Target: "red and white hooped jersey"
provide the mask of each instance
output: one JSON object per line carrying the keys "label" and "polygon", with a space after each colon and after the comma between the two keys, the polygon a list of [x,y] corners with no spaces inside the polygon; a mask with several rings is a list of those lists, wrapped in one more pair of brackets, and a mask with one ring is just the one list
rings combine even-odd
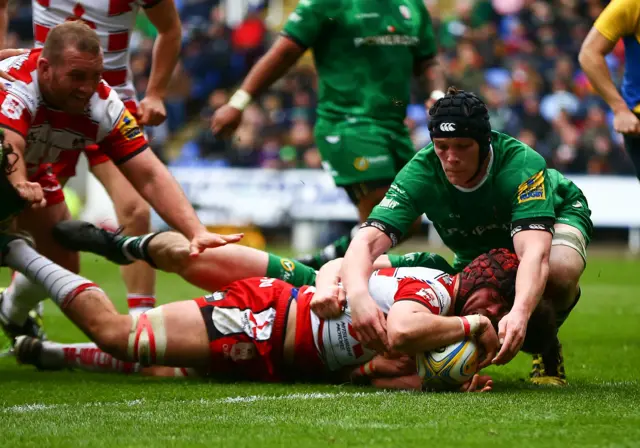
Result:
{"label": "red and white hooped jersey", "polygon": [[[369,279],[369,291],[371,296],[381,310],[387,315],[395,301],[410,300],[418,302],[428,308],[435,315],[448,315],[451,311],[454,283],[453,278],[442,271],[421,267],[407,267],[405,268],[388,268],[375,271]],[[355,338],[355,333],[352,328],[352,323],[350,311],[348,305],[342,315],[338,319],[322,320],[311,311],[311,325],[317,350],[327,369],[331,371],[336,371],[343,367],[359,365],[372,359],[377,352],[366,348]],[[309,288],[306,292],[313,292],[313,288]]]}
{"label": "red and white hooped jersey", "polygon": [[35,173],[40,165],[57,161],[61,153],[68,151],[82,151],[85,147],[97,144],[99,149],[117,164],[123,163],[145,150],[149,146],[136,120],[126,108],[116,92],[101,80],[96,92],[91,98],[84,114],[72,115],[46,105],[39,88],[37,69],[37,60],[42,50],[36,48],[27,53],[0,61],[0,69],[17,79],[13,82],[3,81],[6,90],[0,92],[0,127],[10,129],[22,135],[26,141],[24,158],[30,175]]}
{"label": "red and white hooped jersey", "polygon": [[82,20],[95,30],[100,39],[104,54],[104,63],[105,71],[102,76],[108,84],[113,87],[123,101],[135,100],[135,91],[129,66],[129,43],[139,9],[152,7],[163,0],[32,0],[33,16],[33,27],[34,39],[37,47],[43,46],[50,29],[57,25],[69,20]]}

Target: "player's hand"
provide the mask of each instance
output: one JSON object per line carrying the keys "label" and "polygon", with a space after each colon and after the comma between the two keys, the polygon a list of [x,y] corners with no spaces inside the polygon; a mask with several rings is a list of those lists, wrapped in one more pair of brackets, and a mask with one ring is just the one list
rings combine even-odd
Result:
{"label": "player's hand", "polygon": [[491,376],[475,374],[472,379],[463,384],[460,391],[465,392],[488,392],[492,390],[493,382]]}
{"label": "player's hand", "polygon": [[213,115],[211,125],[211,129],[214,135],[224,137],[230,137],[236,130],[242,121],[243,112],[227,104],[219,108]]}
{"label": "player's hand", "polygon": [[499,328],[498,335],[501,347],[499,352],[492,362],[499,365],[507,363],[514,358],[523,344],[526,333],[528,321],[526,314],[516,310],[512,310],[500,320],[498,327]]}
{"label": "player's hand", "polygon": [[[27,49],[4,49],[0,51],[0,61],[10,57],[17,56],[31,51]],[[15,82],[15,78],[10,75],[6,72],[0,69],[0,78],[11,82]],[[0,90],[6,90],[6,89],[3,83],[0,83]]]}
{"label": "player's hand", "polygon": [[640,135],[640,121],[633,112],[627,108],[617,110],[614,115],[613,126],[616,132],[623,134]]}
{"label": "player's hand", "polygon": [[384,314],[370,296],[368,295],[358,300],[351,300],[350,305],[352,320],[352,325],[359,341],[367,347],[381,353],[388,351],[388,342],[387,335],[386,318]]}
{"label": "player's hand", "polygon": [[476,340],[481,347],[478,365],[478,371],[491,364],[499,348],[498,336],[490,320],[485,316],[480,316],[481,318],[479,329],[475,336]]}
{"label": "player's hand", "polygon": [[17,192],[19,196],[30,204],[31,208],[42,208],[46,206],[46,200],[44,196],[44,191],[39,183],[26,181],[21,181],[13,185]]}
{"label": "player's hand", "polygon": [[346,304],[346,295],[344,289],[340,286],[335,284],[317,290],[310,303],[311,310],[319,317],[323,319],[338,318],[342,313]]}
{"label": "player's hand", "polygon": [[145,96],[141,101],[138,110],[138,114],[137,118],[138,122],[141,126],[157,126],[164,122],[167,116],[166,108],[161,98],[154,96]]}
{"label": "player's hand", "polygon": [[221,235],[204,230],[196,234],[192,239],[190,243],[190,256],[197,256],[206,249],[219,247],[238,242],[243,238],[244,234]]}

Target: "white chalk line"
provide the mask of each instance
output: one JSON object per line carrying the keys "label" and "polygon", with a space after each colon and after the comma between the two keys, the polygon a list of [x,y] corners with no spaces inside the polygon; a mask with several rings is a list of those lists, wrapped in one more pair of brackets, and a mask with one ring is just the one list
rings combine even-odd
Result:
{"label": "white chalk line", "polygon": [[[400,392],[387,392],[380,391],[372,393],[360,392],[318,393],[295,393],[283,395],[263,395],[235,396],[212,400],[203,399],[195,400],[180,400],[164,402],[164,404],[191,404],[202,405],[233,404],[241,404],[270,401],[288,401],[325,400],[329,399],[352,398],[367,398],[396,395]],[[139,406],[145,404],[145,399],[137,399],[133,400],[114,402],[94,402],[74,404],[51,404],[37,403],[18,405],[0,408],[0,413],[9,414],[18,414],[38,412],[71,407],[75,409],[82,408],[105,407],[113,406],[117,407],[122,406]]]}

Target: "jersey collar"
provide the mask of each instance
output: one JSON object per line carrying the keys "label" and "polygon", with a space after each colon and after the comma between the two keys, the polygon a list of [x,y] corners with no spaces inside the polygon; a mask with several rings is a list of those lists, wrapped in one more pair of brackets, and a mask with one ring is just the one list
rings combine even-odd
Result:
{"label": "jersey collar", "polygon": [[494,157],[494,153],[492,145],[490,145],[489,157],[489,161],[486,172],[482,179],[475,187],[467,188],[452,184],[455,188],[462,192],[466,193],[470,193],[475,191],[479,189],[486,181],[490,175]]}

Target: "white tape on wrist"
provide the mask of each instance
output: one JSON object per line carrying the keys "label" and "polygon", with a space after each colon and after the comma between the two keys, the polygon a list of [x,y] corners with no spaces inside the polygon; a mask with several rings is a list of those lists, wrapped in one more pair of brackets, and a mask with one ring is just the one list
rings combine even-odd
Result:
{"label": "white tape on wrist", "polygon": [[238,110],[242,111],[251,103],[252,99],[251,95],[242,89],[241,89],[236,91],[230,99],[228,103],[231,107],[235,108]]}
{"label": "white tape on wrist", "polygon": [[443,91],[439,90],[435,90],[431,92],[430,99],[432,99],[436,101],[445,96],[445,94]]}
{"label": "white tape on wrist", "polygon": [[481,320],[481,315],[469,315],[467,316],[457,317],[459,318],[464,331],[465,337],[473,336],[478,330],[480,326]]}

